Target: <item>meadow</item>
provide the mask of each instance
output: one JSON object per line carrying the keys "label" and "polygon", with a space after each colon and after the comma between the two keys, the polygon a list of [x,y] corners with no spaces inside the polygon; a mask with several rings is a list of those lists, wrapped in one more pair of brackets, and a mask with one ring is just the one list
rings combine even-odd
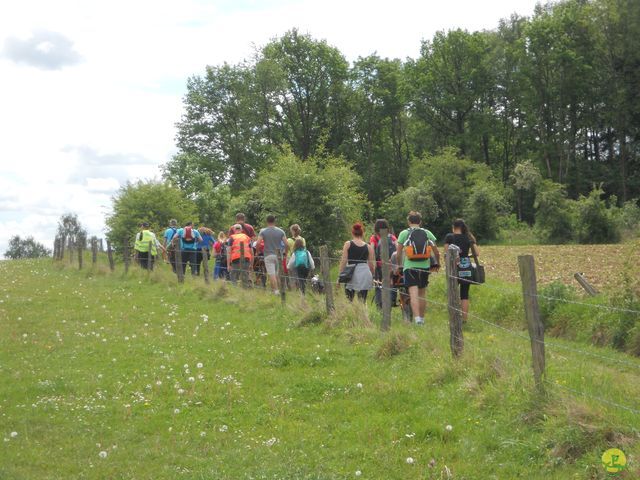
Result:
{"label": "meadow", "polygon": [[190,278],[181,286],[164,265],[150,274],[133,267],[125,277],[120,266],[112,275],[101,260],[96,267],[87,258],[84,270],[48,259],[0,262],[0,479],[347,479],[555,479],[610,478],[601,465],[602,452],[614,446],[627,454],[628,468],[616,478],[637,478],[640,474],[640,359],[581,339],[550,338],[547,347],[547,370],[544,393],[535,390],[519,286],[492,276],[487,286],[472,290],[472,318],[464,328],[465,350],[461,360],[451,359],[443,276],[435,276],[429,291],[430,305],[424,329],[403,323],[394,308],[391,332],[379,332],[379,312],[372,306],[350,305],[338,294],[336,315],[324,316],[324,298],[289,293],[286,304],[260,290],[246,290]]}

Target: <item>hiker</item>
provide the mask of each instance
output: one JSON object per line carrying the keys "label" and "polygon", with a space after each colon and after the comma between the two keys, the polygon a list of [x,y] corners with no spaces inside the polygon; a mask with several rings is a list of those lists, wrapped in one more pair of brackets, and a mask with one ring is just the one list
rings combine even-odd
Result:
{"label": "hiker", "polygon": [[215,263],[213,275],[214,280],[219,279],[228,279],[227,258],[227,242],[228,238],[224,231],[220,231],[216,241],[213,246],[213,250],[215,259]]}
{"label": "hiker", "polygon": [[172,241],[178,229],[176,219],[171,219],[169,222],[169,227],[165,231],[163,235],[163,246],[167,254],[168,260],[171,265],[173,272],[176,273],[176,254],[174,246]]}
{"label": "hiker", "polygon": [[[286,235],[284,231],[276,226],[276,218],[272,213],[266,217],[267,226],[261,230],[258,236],[264,247],[264,261],[271,288],[274,294],[279,295],[279,285],[277,273],[278,254],[281,250],[283,259],[287,257],[288,246],[286,240]],[[284,288],[284,285],[280,287]]]}
{"label": "hiker", "polygon": [[228,234],[229,238],[235,233],[234,228],[237,224],[241,225],[243,231],[250,239],[254,239],[256,235],[255,230],[253,226],[245,222],[245,213],[237,213],[235,219],[236,217],[236,223],[230,227]]}
{"label": "hiker", "polygon": [[198,271],[197,258],[197,245],[202,239],[200,233],[194,228],[192,222],[187,222],[183,228],[178,229],[174,237],[180,239],[181,258],[179,260],[183,275],[186,271],[186,266],[189,262],[192,276],[196,276]]}
{"label": "hiker", "polygon": [[204,259],[204,253],[206,252],[207,256],[205,257],[210,260],[210,256],[211,248],[214,243],[214,232],[210,229],[202,225],[198,230],[202,238],[197,245],[196,257],[197,273],[195,274],[199,275],[200,269]]}
{"label": "hiker", "polygon": [[136,233],[134,248],[137,260],[142,268],[152,270],[158,247],[161,247],[154,233],[149,230],[149,222],[142,222],[140,225],[140,232]]}
{"label": "hiker", "polygon": [[[229,238],[227,242],[227,269],[232,283],[236,284],[239,278],[248,278],[248,272],[252,264],[252,256],[251,241],[248,235],[244,233],[243,228],[241,224],[237,224],[233,226],[233,233]],[[242,253],[242,247],[244,247],[244,257],[245,263],[244,268],[241,263]]]}
{"label": "hiker", "polygon": [[[386,229],[387,231],[388,255],[390,259],[396,251],[397,238],[393,234],[389,232],[389,225],[387,219],[377,219],[374,225],[374,233],[370,238],[369,242],[374,249],[376,264],[374,275],[374,280],[376,284],[375,297],[374,297],[376,305],[380,308],[382,308],[382,274],[381,243],[382,245],[380,234],[381,230]],[[391,301],[393,305],[395,302],[395,291],[392,289],[391,296]],[[390,267],[390,276],[393,276],[393,274]]]}
{"label": "hiker", "polygon": [[469,256],[469,251],[477,258],[479,255],[476,239],[469,230],[463,219],[456,219],[452,225],[452,233],[448,233],[445,237],[444,241],[445,247],[445,256],[451,245],[457,246],[459,250],[458,277],[458,281],[460,288],[460,296],[463,322],[467,321],[469,309],[469,292],[471,284],[472,270],[471,260]]}
{"label": "hiker", "polygon": [[[295,240],[301,239],[304,248],[306,248],[306,241],[301,235],[301,229],[298,224],[294,224],[290,226],[289,230],[291,237],[287,239],[288,250],[289,256],[294,252]],[[290,289],[291,284],[298,286],[298,282],[293,276],[289,277],[289,270],[295,275],[295,269],[289,269],[287,260],[285,257],[283,264],[283,266],[287,281]]]}
{"label": "hiker", "polygon": [[315,269],[315,264],[311,255],[305,246],[302,237],[295,240],[291,256],[288,262],[288,269],[290,272],[294,272],[298,287],[304,296],[306,289],[306,281],[311,271]]}
{"label": "hiker", "polygon": [[350,279],[346,284],[345,291],[347,298],[352,302],[356,293],[359,299],[365,302],[367,297],[368,291],[373,285],[373,276],[375,269],[375,254],[371,245],[367,244],[363,239],[364,233],[364,226],[360,223],[355,223],[352,227],[352,240],[345,242],[343,247],[339,270],[343,272],[347,266],[355,266]]}
{"label": "hiker", "polygon": [[429,276],[432,252],[436,261],[439,265],[439,252],[435,244],[436,238],[429,230],[421,228],[422,220],[420,212],[410,211],[407,218],[408,228],[402,231],[398,237],[397,248],[398,264],[403,265],[404,284],[408,290],[410,298],[410,302],[416,325],[424,325],[424,318],[426,307],[426,288],[429,282]]}

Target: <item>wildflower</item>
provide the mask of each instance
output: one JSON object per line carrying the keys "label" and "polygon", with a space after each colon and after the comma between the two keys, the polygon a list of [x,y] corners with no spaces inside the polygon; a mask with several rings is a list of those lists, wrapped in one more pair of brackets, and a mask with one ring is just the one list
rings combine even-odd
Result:
{"label": "wildflower", "polygon": [[189,365],[188,364],[184,364],[183,368],[186,369],[190,368],[189,367]]}
{"label": "wildflower", "polygon": [[177,408],[174,409],[174,414],[179,414],[180,412],[181,411]]}
{"label": "wildflower", "polygon": [[161,386],[162,385],[162,381],[158,380],[156,383],[157,386]]}
{"label": "wildflower", "polygon": [[449,432],[452,431],[453,427],[450,425],[446,425],[445,430]]}
{"label": "wildflower", "polygon": [[362,472],[359,470],[358,469],[355,473],[356,478],[357,477],[361,476]]}
{"label": "wildflower", "polygon": [[99,457],[103,459],[107,457],[108,454],[107,451],[100,451],[99,453]]}
{"label": "wildflower", "polygon": [[205,437],[206,436],[206,432],[202,431],[201,430],[200,435],[201,437]]}
{"label": "wildflower", "polygon": [[15,438],[19,435],[18,434],[16,431],[12,431],[14,432],[11,432],[10,436],[12,437],[10,438]]}
{"label": "wildflower", "polygon": [[414,459],[411,457],[407,457],[406,462],[406,463],[410,465],[414,464]]}
{"label": "wildflower", "polygon": [[361,383],[357,383],[356,387],[360,389],[364,388],[363,387],[363,384]]}
{"label": "wildflower", "polygon": [[226,432],[228,431],[228,427],[227,425],[223,425],[219,427],[219,431],[222,432]]}
{"label": "wildflower", "polygon": [[277,444],[277,439],[274,437],[273,437],[263,442],[264,444],[265,445],[269,447],[273,446],[276,442]]}
{"label": "wildflower", "polygon": [[179,390],[178,388],[178,394],[180,395],[184,394],[184,389],[180,388]]}
{"label": "wildflower", "polygon": [[195,378],[193,377],[189,377],[188,380],[190,382],[195,382]]}
{"label": "wildflower", "polygon": [[203,368],[203,364],[199,362],[197,365],[198,370],[199,369]]}

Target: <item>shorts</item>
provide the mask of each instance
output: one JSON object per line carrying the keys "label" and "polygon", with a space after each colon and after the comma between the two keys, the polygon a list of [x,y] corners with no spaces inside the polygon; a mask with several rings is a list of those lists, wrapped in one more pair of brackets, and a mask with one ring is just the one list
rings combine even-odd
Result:
{"label": "shorts", "polygon": [[264,262],[267,274],[270,275],[276,275],[277,270],[278,258],[275,254],[270,254],[272,255],[266,255],[264,258]]}
{"label": "shorts", "polygon": [[469,291],[471,284],[465,281],[459,281],[460,289],[460,299],[463,300],[469,300]]}
{"label": "shorts", "polygon": [[428,269],[416,268],[404,268],[404,283],[405,287],[411,287],[415,286],[421,289],[426,288],[429,282],[429,273]]}

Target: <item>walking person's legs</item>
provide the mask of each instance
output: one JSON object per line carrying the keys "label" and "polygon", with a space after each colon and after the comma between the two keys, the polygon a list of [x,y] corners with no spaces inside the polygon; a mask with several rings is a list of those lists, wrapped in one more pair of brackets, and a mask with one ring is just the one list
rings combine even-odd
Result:
{"label": "walking person's legs", "polygon": [[309,273],[309,269],[306,267],[296,267],[295,272],[297,277],[296,282],[302,294],[304,295],[306,290],[306,283],[307,277]]}
{"label": "walking person's legs", "polygon": [[277,271],[277,265],[278,259],[276,255],[268,255],[264,257],[265,267],[268,275],[271,288],[274,293],[279,293]]}
{"label": "walking person's legs", "polygon": [[467,322],[469,309],[469,292],[471,284],[465,281],[466,282],[460,282],[460,294],[462,314],[463,318],[463,322]]}

